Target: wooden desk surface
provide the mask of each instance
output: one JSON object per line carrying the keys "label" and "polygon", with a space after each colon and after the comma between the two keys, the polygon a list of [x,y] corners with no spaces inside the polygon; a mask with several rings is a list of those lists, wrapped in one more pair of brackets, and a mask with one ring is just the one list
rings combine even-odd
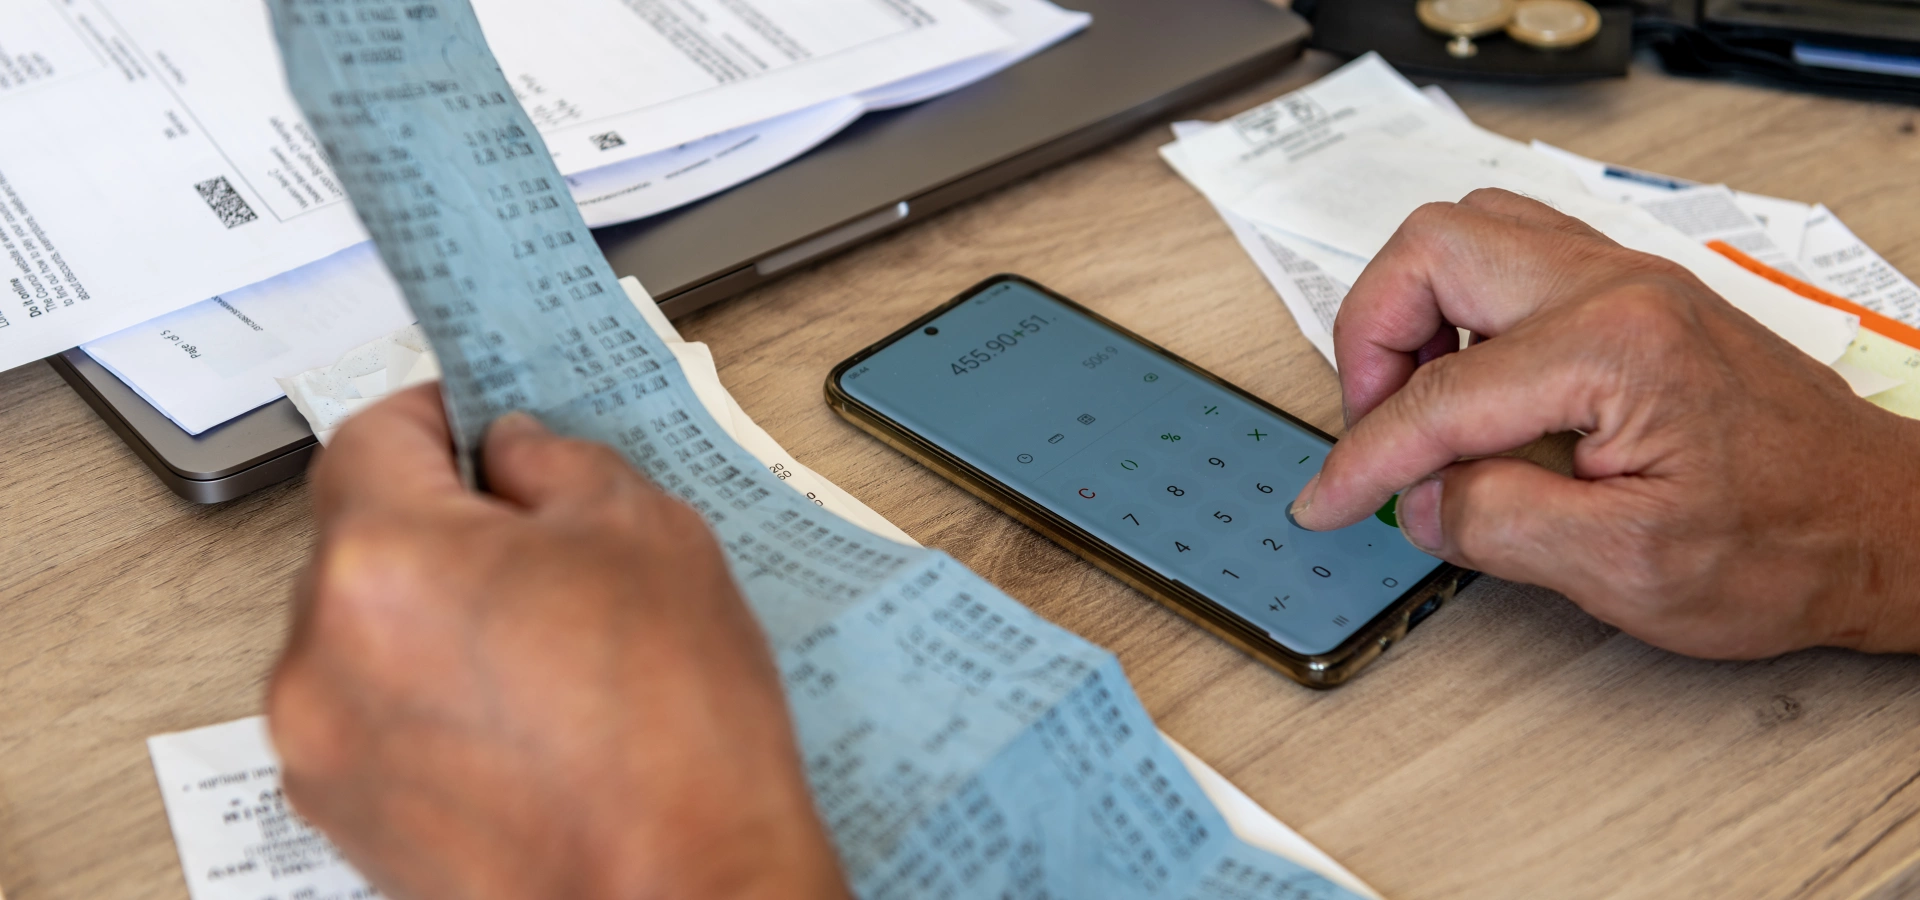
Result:
{"label": "wooden desk surface", "polygon": [[[983,276],[1008,269],[1039,279],[1320,426],[1338,428],[1336,382],[1208,205],[1157,160],[1158,131],[1001,192],[681,323],[690,339],[709,341],[739,402],[796,455],[929,544],[943,547],[1048,617],[1118,652],[1147,706],[1165,729],[1390,897],[1899,897],[1920,889],[1920,660],[1819,651],[1753,664],[1707,664],[1656,651],[1596,623],[1548,592],[1483,583],[1346,689],[1314,694],[1282,679],[836,419],[821,402],[820,384],[829,366]],[[37,364],[0,375],[0,881],[16,900],[186,896],[143,739],[255,713],[286,626],[285,600],[313,533],[304,484],[296,482],[220,507],[193,506],[171,496],[48,368]],[[1920,275],[1920,110],[1673,79],[1642,66],[1626,81],[1550,89],[1447,85],[1477,122],[1518,139],[1537,137],[1604,160],[1826,204],[1897,266]],[[1297,86],[1331,67],[1315,56],[1203,112],[1220,117]]]}

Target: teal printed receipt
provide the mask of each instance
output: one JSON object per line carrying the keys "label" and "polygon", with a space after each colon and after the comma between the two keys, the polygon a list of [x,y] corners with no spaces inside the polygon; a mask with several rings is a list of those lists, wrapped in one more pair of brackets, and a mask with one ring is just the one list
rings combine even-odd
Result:
{"label": "teal printed receipt", "polygon": [[1112,656],[1043,620],[944,554],[894,544],[844,522],[779,484],[717,426],[691,393],[675,360],[627,301],[490,52],[467,0],[269,0],[291,86],[443,364],[445,393],[462,457],[469,459],[488,423],[507,410],[527,409],[558,432],[605,442],[705,515],[777,654],[817,807],[833,834],[854,890],[862,897],[1129,898],[1153,897],[1315,900],[1353,896],[1313,873],[1239,842],[1157,733]]}

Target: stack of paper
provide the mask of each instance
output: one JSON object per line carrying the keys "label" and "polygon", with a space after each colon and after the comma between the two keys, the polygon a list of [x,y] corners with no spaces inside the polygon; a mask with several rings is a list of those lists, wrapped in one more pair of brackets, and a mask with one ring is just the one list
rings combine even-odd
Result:
{"label": "stack of paper", "polygon": [[[411,320],[397,289],[363,244],[366,236],[285,86],[264,5],[254,0],[204,0],[189,17],[163,4],[118,0],[64,0],[58,3],[0,4],[0,186],[0,278],[10,295],[0,306],[0,370],[80,345],[185,430],[196,434],[281,396],[273,378],[304,371]],[[983,78],[1086,27],[1090,18],[1041,0],[674,0],[473,0],[518,98],[550,148],[591,226],[633,220],[683,205],[757,176],[814,147],[868,111],[924,100]]]}
{"label": "stack of paper", "polygon": [[1304,333],[1332,363],[1332,322],[1351,283],[1410,212],[1427,202],[1457,200],[1478,187],[1501,187],[1539,199],[1588,223],[1623,245],[1671,259],[1809,355],[1841,370],[1863,395],[1886,389],[1889,381],[1844,361],[1860,330],[1857,316],[1810,300],[1759,276],[1704,246],[1722,240],[1771,265],[1897,318],[1920,312],[1920,294],[1821,208],[1616,169],[1543,146],[1521,144],[1473,126],[1444,95],[1418,90],[1377,56],[1368,55],[1303,89],[1218,124],[1183,123],[1162,154],[1176,170],[1211,200],[1281,296]]}
{"label": "stack of paper", "polygon": [[[148,746],[193,900],[246,900],[264,896],[365,897],[369,887],[325,839],[291,812],[281,792],[277,759],[267,739],[263,718],[255,717],[185,732],[151,737]],[[720,426],[784,484],[850,522],[890,540],[913,545],[914,539],[850,494],[797,461],[746,414],[722,384],[707,346],[684,341],[635,279],[622,280],[626,293],[683,367],[692,390]],[[288,389],[318,435],[327,437],[354,412],[403,386],[437,378],[439,366],[411,328],[355,350],[337,363],[288,381]],[[1272,815],[1185,748],[1165,738],[1240,839],[1295,862],[1364,897],[1380,896],[1345,868]],[[260,859],[298,859],[298,865],[267,866]]]}

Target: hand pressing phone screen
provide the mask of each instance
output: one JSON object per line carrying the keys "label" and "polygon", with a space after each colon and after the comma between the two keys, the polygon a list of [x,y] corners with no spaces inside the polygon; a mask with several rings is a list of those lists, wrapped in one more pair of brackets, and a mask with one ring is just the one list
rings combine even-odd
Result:
{"label": "hand pressing phone screen", "polygon": [[830,404],[857,425],[1302,683],[1329,688],[1352,676],[1446,600],[1472,575],[1417,550],[1397,530],[1390,505],[1373,518],[1337,532],[1313,533],[1291,524],[1286,508],[1323,462],[1333,438],[1026,279],[1005,275],[990,279],[835,368],[826,384]]}

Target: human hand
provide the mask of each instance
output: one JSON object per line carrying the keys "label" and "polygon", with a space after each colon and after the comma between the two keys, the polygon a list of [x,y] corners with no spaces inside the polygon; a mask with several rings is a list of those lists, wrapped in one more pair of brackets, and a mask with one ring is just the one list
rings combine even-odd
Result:
{"label": "human hand", "polygon": [[[1316,531],[1344,526],[1371,514],[1397,492],[1401,528],[1415,545],[1456,564],[1559,590],[1593,615],[1653,644],[1690,655],[1749,659],[1821,644],[1875,651],[1920,651],[1920,426],[1854,397],[1841,378],[1736,309],[1675,263],[1620,247],[1575,219],[1508,192],[1483,189],[1457,204],[1433,204],[1416,211],[1359,278],[1337,318],[1335,343],[1350,430],[1294,505],[1296,521]],[[1579,432],[1571,479],[1519,459],[1487,458],[1562,432]],[[1479,342],[1456,353],[1455,325],[1472,331]]]}
{"label": "human hand", "polygon": [[488,432],[483,457],[492,497],[470,493],[458,481],[436,385],[397,395],[351,420],[312,473],[320,540],[297,597],[293,635],[269,687],[268,712],[288,796],[385,894],[403,898],[845,897],[847,889],[805,783],[782,691],[762,633],[737,592],[712,534],[694,511],[658,490],[607,447],[556,437],[526,415],[503,418]]}

